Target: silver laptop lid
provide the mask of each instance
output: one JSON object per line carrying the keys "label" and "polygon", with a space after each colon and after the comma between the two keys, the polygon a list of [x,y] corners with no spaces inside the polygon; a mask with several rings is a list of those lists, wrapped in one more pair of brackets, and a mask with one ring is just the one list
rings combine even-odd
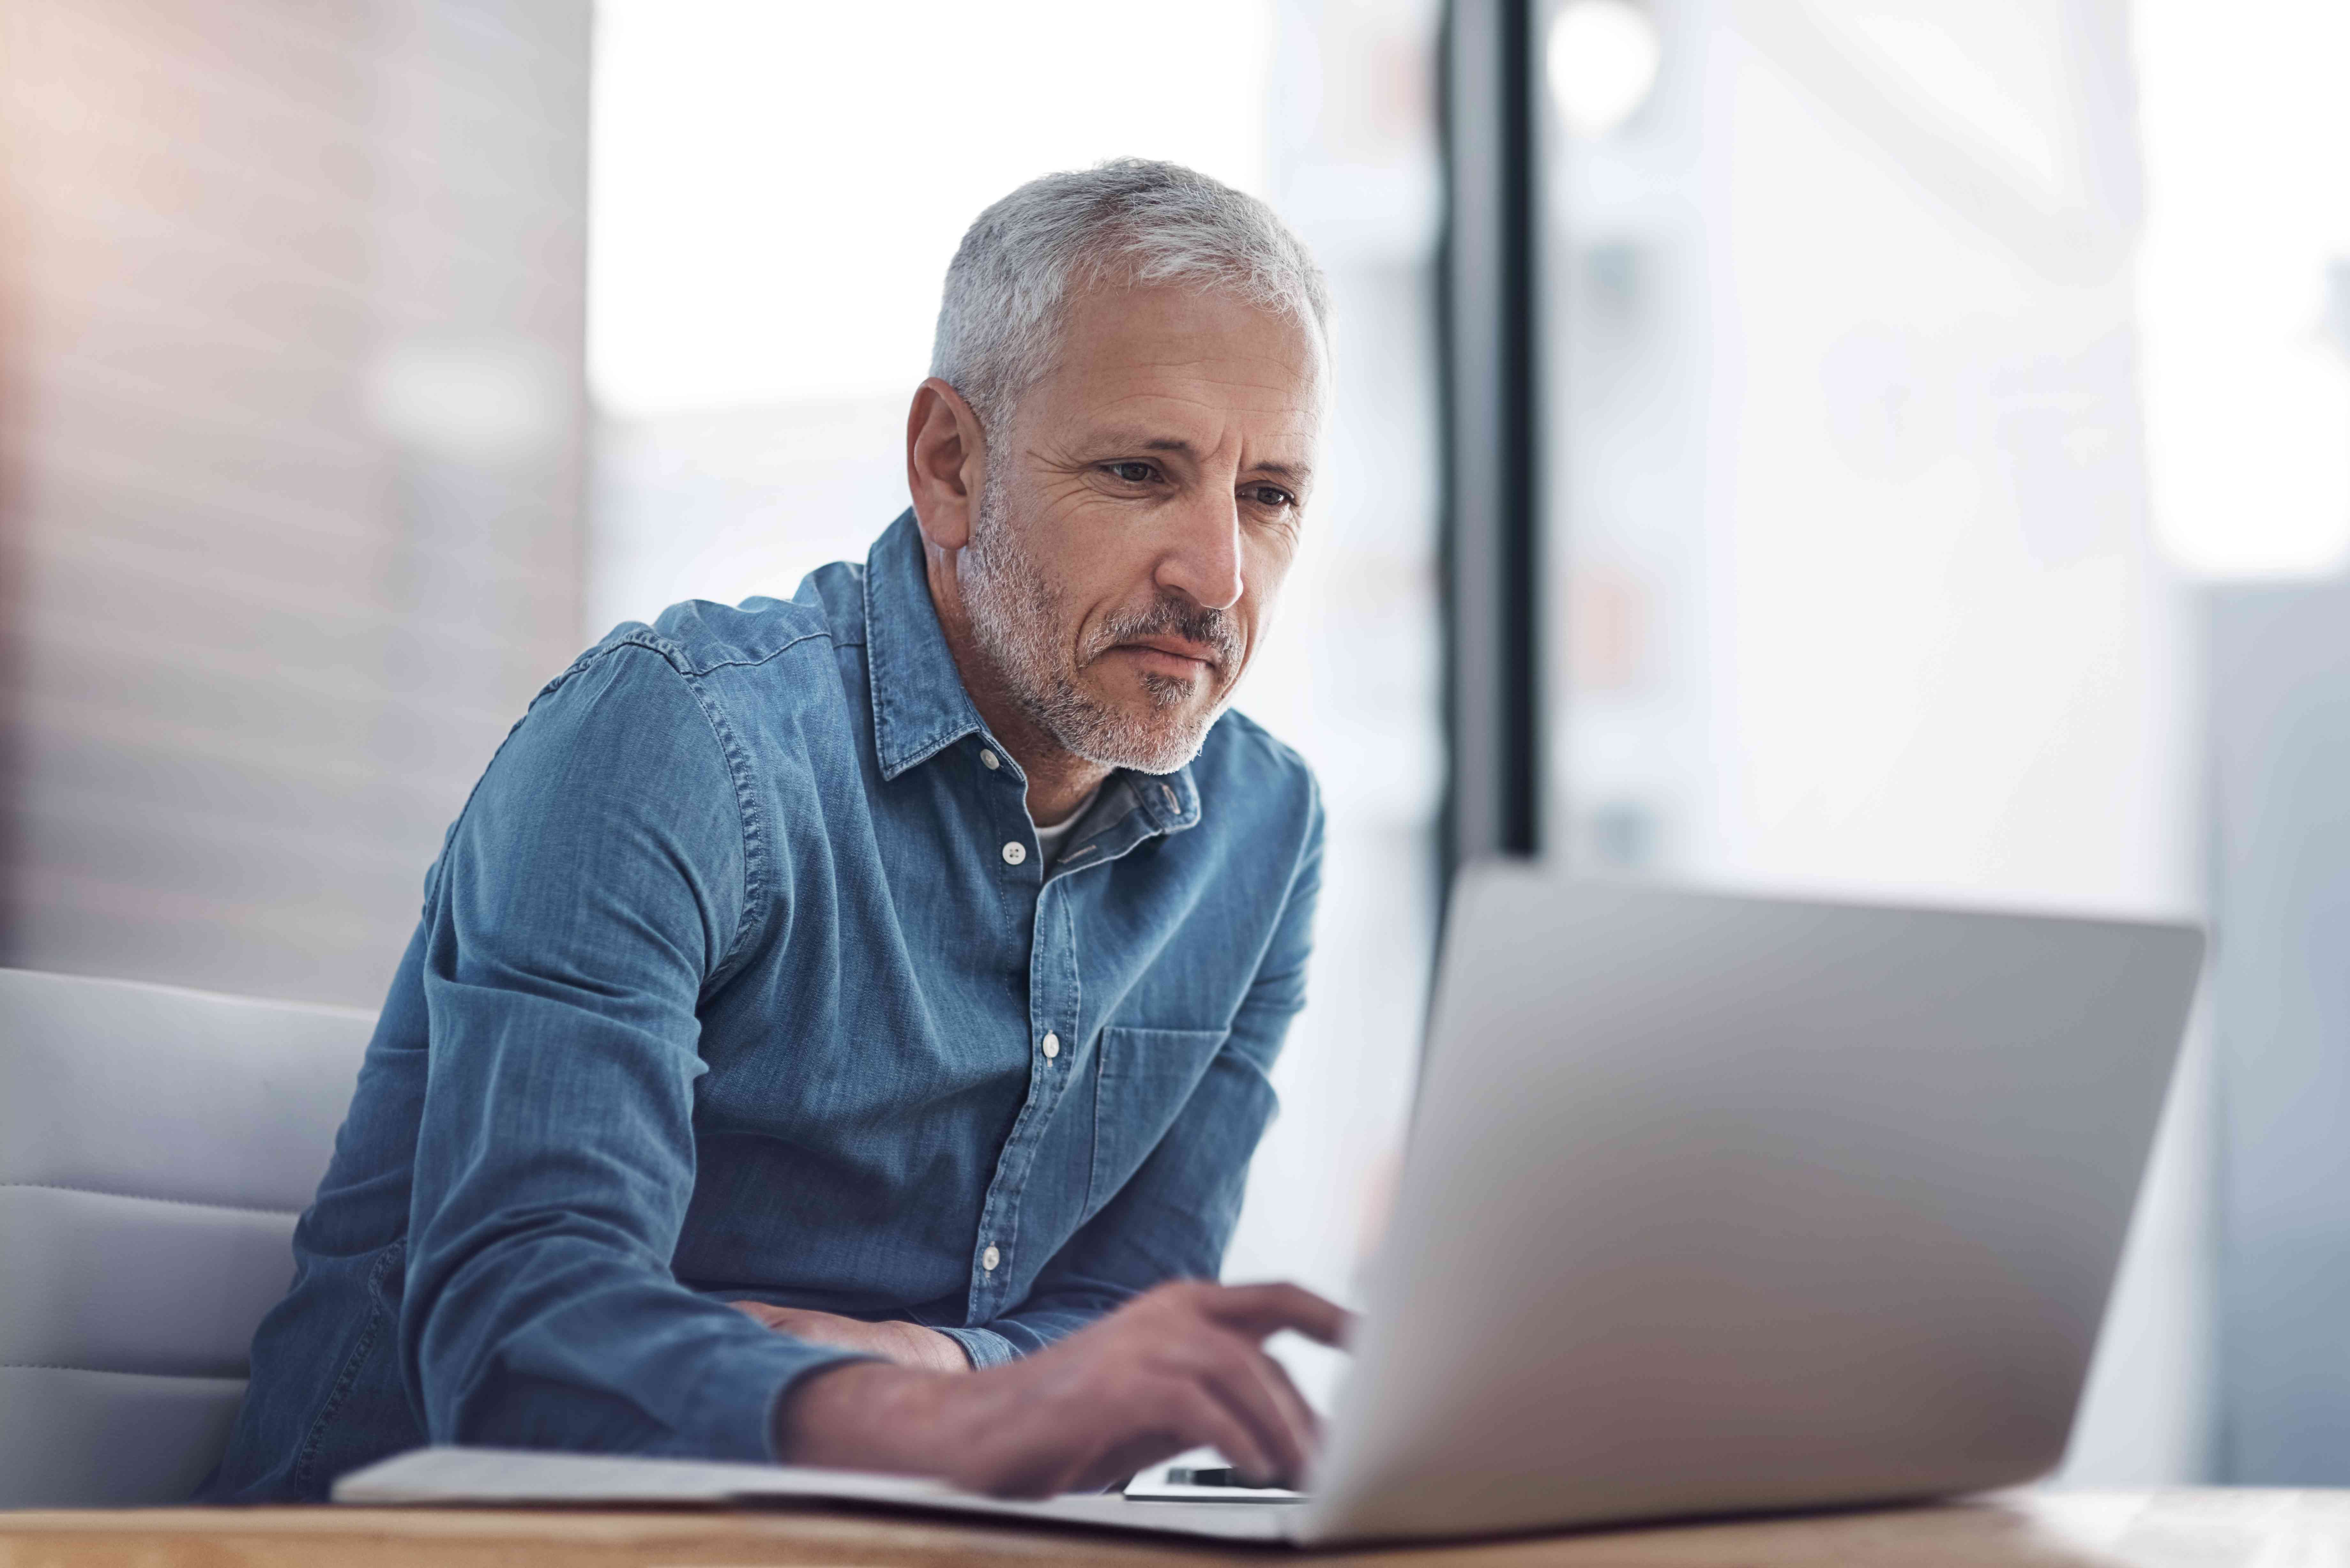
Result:
{"label": "silver laptop lid", "polygon": [[1481,867],[1457,888],[1412,1143],[1358,1352],[1298,1534],[1308,1540],[1431,1535],[1932,1495],[2007,1484],[2046,1471],[2062,1455],[2201,961],[2202,935],[2189,927],[1783,901],[1567,880],[1536,868]]}

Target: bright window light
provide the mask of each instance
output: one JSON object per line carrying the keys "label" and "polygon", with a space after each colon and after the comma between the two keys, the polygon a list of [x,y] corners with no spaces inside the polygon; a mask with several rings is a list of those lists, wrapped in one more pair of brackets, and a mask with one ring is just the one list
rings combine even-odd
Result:
{"label": "bright window light", "polygon": [[764,0],[598,0],[593,128],[588,350],[591,388],[607,413],[634,419],[689,409],[885,391],[904,397],[924,373],[943,270],[966,224],[1023,179],[1121,155],[1173,159],[1263,195],[1274,26],[1263,0],[1195,0],[1175,28],[1156,9],[1073,0],[1026,0],[1015,12],[943,0],[903,0],[889,5],[777,5]]}
{"label": "bright window light", "polygon": [[1553,16],[1546,52],[1547,77],[1559,113],[1572,132],[1591,139],[1602,138],[1621,125],[1645,102],[1654,84],[1660,62],[1660,43],[1655,23],[1646,9],[1627,0],[1566,0]]}
{"label": "bright window light", "polygon": [[[1926,17],[1864,11],[1853,16],[1853,24],[1906,83],[1941,105],[1978,138],[1988,142],[2042,190],[2057,190],[2062,179],[2056,148],[2040,114],[2012,81],[2035,54],[2025,38],[1998,38],[2013,51],[1994,65],[1963,46],[1948,28]],[[1990,32],[1983,24],[2003,16],[1999,7],[1983,7],[1967,16],[1975,32]]]}
{"label": "bright window light", "polygon": [[2148,477],[2154,525],[2166,552],[2185,570],[2212,578],[2288,578],[2333,575],[2350,562],[2350,188],[2341,171],[2341,151],[2350,147],[2350,96],[2340,89],[2341,63],[2350,57],[2350,9],[2336,5],[2211,5],[2205,0],[2142,0],[2134,16],[2148,213],[2137,277]]}

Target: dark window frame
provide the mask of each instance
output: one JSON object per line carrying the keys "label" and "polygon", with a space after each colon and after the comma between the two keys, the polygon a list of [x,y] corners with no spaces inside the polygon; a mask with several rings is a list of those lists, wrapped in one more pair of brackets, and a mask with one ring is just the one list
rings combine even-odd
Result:
{"label": "dark window frame", "polygon": [[1442,372],[1442,515],[1440,521],[1447,774],[1438,852],[1445,886],[1464,865],[1487,857],[1533,857],[1543,851],[1542,553],[1540,408],[1539,121],[1536,91],[1536,0],[1451,0],[1444,16],[1439,71],[1447,206],[1438,272],[1438,319]]}

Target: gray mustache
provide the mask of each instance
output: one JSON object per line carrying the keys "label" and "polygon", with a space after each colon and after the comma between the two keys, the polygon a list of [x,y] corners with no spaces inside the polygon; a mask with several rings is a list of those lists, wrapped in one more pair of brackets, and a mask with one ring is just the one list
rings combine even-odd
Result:
{"label": "gray mustache", "polygon": [[1140,616],[1109,621],[1106,626],[1107,646],[1152,636],[1173,635],[1214,649],[1219,663],[1228,670],[1236,668],[1243,653],[1238,630],[1225,612],[1200,607],[1179,598],[1162,597],[1151,610]]}

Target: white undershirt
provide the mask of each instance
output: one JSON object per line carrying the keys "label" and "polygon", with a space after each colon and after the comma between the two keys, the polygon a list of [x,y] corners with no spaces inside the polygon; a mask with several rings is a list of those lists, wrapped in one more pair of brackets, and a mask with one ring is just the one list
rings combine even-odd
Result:
{"label": "white undershirt", "polygon": [[1064,845],[1097,797],[1100,786],[1097,784],[1058,824],[1049,826],[1039,826],[1035,828],[1041,864],[1049,867],[1057,859]]}

